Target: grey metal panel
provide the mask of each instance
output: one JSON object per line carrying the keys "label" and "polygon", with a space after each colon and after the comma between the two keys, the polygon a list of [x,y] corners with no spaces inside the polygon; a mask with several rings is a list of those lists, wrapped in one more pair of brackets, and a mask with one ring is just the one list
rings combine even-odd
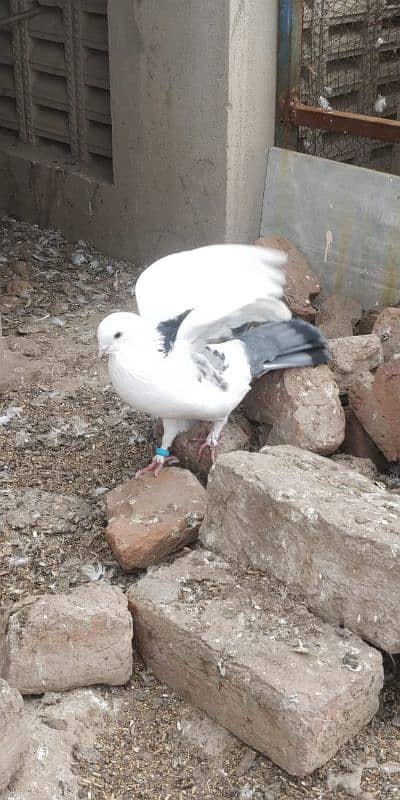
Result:
{"label": "grey metal panel", "polygon": [[261,236],[273,233],[289,238],[302,252],[321,281],[324,295],[339,292],[359,299],[366,309],[380,302],[389,305],[400,299],[400,177],[273,147],[269,154],[261,227]]}

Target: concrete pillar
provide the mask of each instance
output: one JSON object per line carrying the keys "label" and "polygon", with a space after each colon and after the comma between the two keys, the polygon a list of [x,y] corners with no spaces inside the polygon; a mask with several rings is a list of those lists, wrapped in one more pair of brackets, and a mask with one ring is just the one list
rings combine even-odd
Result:
{"label": "concrete pillar", "polygon": [[227,130],[227,183],[225,240],[235,242],[253,240],[259,236],[268,151],[274,142],[276,87],[278,0],[230,0],[229,6],[230,18],[229,53],[229,96]]}
{"label": "concrete pillar", "polygon": [[116,183],[129,196],[131,224],[136,233],[137,248],[142,257],[150,258],[176,250],[224,239],[225,234],[226,144],[228,89],[228,1],[223,0],[121,0],[117,2],[109,2],[109,32],[112,111],[114,138],[114,166]]}
{"label": "concrete pillar", "polygon": [[220,241],[247,241],[257,237],[259,233],[268,148],[274,141],[277,28],[277,0],[163,0],[121,0],[109,8],[113,128],[115,132],[114,164],[117,185],[124,185],[133,205],[131,223],[137,233],[137,247],[145,257],[153,257],[179,249]]}

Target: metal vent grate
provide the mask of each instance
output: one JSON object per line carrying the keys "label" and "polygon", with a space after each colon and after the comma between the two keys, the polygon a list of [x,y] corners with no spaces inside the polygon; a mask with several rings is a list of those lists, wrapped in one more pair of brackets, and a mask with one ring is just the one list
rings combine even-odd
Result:
{"label": "metal vent grate", "polygon": [[[108,50],[107,0],[41,0],[37,14],[0,28],[0,134],[13,136],[51,157],[105,180],[112,180],[112,137]],[[0,17],[19,14],[35,8],[28,0],[0,0]]]}
{"label": "metal vent grate", "polygon": [[[18,121],[15,78],[12,39],[11,31],[4,28],[0,28],[0,130],[10,136],[17,137],[19,128]],[[0,17],[8,17],[11,13],[9,0],[0,0]]]}

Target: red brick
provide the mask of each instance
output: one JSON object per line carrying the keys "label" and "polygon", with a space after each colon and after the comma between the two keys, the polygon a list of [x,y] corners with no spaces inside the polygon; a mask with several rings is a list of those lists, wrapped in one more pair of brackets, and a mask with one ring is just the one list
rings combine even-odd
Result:
{"label": "red brick", "polygon": [[361,372],[369,371],[375,369],[383,360],[382,346],[379,337],[374,335],[367,335],[363,336],[356,336],[344,337],[330,340],[329,345],[331,353],[331,360],[329,366],[334,375],[341,394],[345,394],[353,384],[357,377]]}
{"label": "red brick", "polygon": [[44,595],[17,609],[9,618],[5,640],[3,675],[10,685],[16,688],[23,694],[36,694],[98,684],[119,685],[127,682],[132,673],[132,626],[125,595],[118,587],[103,583],[82,585],[65,594]]}
{"label": "red brick", "polygon": [[[306,607],[269,576],[240,569],[210,553],[198,550],[177,560],[174,564],[154,570],[130,588],[128,598],[133,617],[136,643],[143,660],[156,677],[251,747],[262,752],[290,773],[301,776],[320,766],[336,753],[339,747],[369,721],[377,710],[383,675],[381,654],[355,636],[341,632],[310,614]],[[355,662],[353,670],[344,668],[348,660]]]}
{"label": "red brick", "polygon": [[21,696],[17,690],[9,686],[6,681],[0,678],[0,794],[5,790],[22,763],[24,754],[28,746],[28,735],[26,723],[24,716],[23,701]]}
{"label": "red brick", "polygon": [[255,244],[275,249],[282,250],[288,254],[288,261],[284,269],[286,277],[285,290],[285,297],[290,308],[294,314],[312,323],[315,319],[316,311],[312,304],[311,299],[320,293],[320,288],[319,280],[312,271],[306,259],[293,243],[278,235],[269,235],[258,240]]}
{"label": "red brick", "polygon": [[290,446],[265,447],[261,453],[231,453],[220,457],[210,474],[207,492],[207,508],[200,536],[203,545],[224,557],[233,559],[245,569],[249,567],[274,576],[300,594],[315,613],[332,622],[347,627],[382,649],[392,653],[400,653],[400,547],[399,538],[400,498],[355,471],[344,468],[330,459]]}
{"label": "red brick", "polygon": [[385,361],[388,360],[398,353],[400,353],[400,308],[389,307],[380,313],[373,327],[373,333],[380,337],[384,337],[382,344],[383,352]]}
{"label": "red brick", "polygon": [[369,373],[363,373],[355,383],[349,394],[350,405],[365,429],[376,445],[383,453],[389,462],[400,460],[400,357],[395,357],[386,363],[379,366],[374,376]]}
{"label": "red brick", "polygon": [[373,460],[369,458],[360,458],[344,453],[331,455],[331,460],[345,468],[349,469],[351,472],[355,471],[368,478],[373,481],[377,480],[378,474],[378,470]]}
{"label": "red brick", "polygon": [[345,432],[345,417],[340,401],[338,388],[331,372],[327,366],[323,365],[313,368],[293,369],[267,374],[258,381],[246,398],[246,407],[249,418],[257,422],[272,425],[266,441],[270,444],[290,444],[322,454],[331,454],[339,447],[343,440]]}
{"label": "red brick", "polygon": [[383,454],[375,444],[364,428],[354,412],[349,406],[345,410],[346,423],[345,438],[341,450],[346,454],[363,459],[371,459],[372,461],[380,471],[386,471],[388,464]]}
{"label": "red brick", "polygon": [[323,302],[316,317],[316,324],[321,330],[327,338],[332,339],[353,336],[355,327],[361,318],[362,314],[362,305],[357,301],[344,295],[337,294],[329,297]]}
{"label": "red brick", "polygon": [[164,469],[156,480],[152,475],[130,480],[110,492],[107,496],[108,525],[106,531],[106,538],[122,568],[128,571],[152,565],[196,540],[205,509],[205,491],[199,482],[189,471],[178,468],[170,467]]}
{"label": "red brick", "polygon": [[[179,459],[181,467],[188,469],[202,480],[206,480],[212,464],[209,448],[204,451],[201,459],[198,458],[199,442],[194,439],[202,433],[206,436],[211,426],[206,423],[195,426],[188,431],[177,436],[172,445],[172,451]],[[232,419],[225,426],[220,437],[215,457],[228,452],[249,449],[252,433],[251,426],[247,419],[243,418],[239,421]]]}

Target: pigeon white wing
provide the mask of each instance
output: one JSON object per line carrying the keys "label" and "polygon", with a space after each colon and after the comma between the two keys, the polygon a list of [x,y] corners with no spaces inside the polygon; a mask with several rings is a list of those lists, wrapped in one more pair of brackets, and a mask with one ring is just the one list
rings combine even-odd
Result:
{"label": "pigeon white wing", "polygon": [[241,291],[241,298],[232,296],[206,305],[197,307],[187,315],[180,325],[176,337],[176,346],[184,342],[189,343],[193,346],[204,346],[208,344],[217,344],[235,338],[235,332],[242,328],[267,322],[279,322],[291,319],[291,311],[278,297],[249,297],[248,291]]}
{"label": "pigeon white wing", "polygon": [[[172,358],[177,357],[181,359],[182,369],[188,357],[197,368],[200,378],[204,378],[210,385],[217,386],[224,391],[228,391],[233,379],[233,390],[237,381],[241,387],[244,381],[248,381],[250,373],[250,365],[243,345],[239,338],[241,333],[263,323],[288,322],[291,318],[291,312],[283,302],[276,297],[258,298],[250,298],[248,292],[242,292],[241,298],[230,296],[196,308],[186,316],[179,326],[172,349]],[[226,373],[229,366],[231,370]]]}
{"label": "pigeon white wing", "polygon": [[226,302],[230,303],[231,309],[242,297],[242,304],[246,303],[248,298],[282,298],[284,275],[281,269],[288,259],[283,251],[248,245],[232,244],[220,244],[207,246],[170,255],[155,262],[142,273],[136,284],[136,297],[139,314],[156,325],[166,320],[171,320],[188,311],[201,306],[206,307],[212,304],[214,308],[221,304],[221,317],[226,313]]}

